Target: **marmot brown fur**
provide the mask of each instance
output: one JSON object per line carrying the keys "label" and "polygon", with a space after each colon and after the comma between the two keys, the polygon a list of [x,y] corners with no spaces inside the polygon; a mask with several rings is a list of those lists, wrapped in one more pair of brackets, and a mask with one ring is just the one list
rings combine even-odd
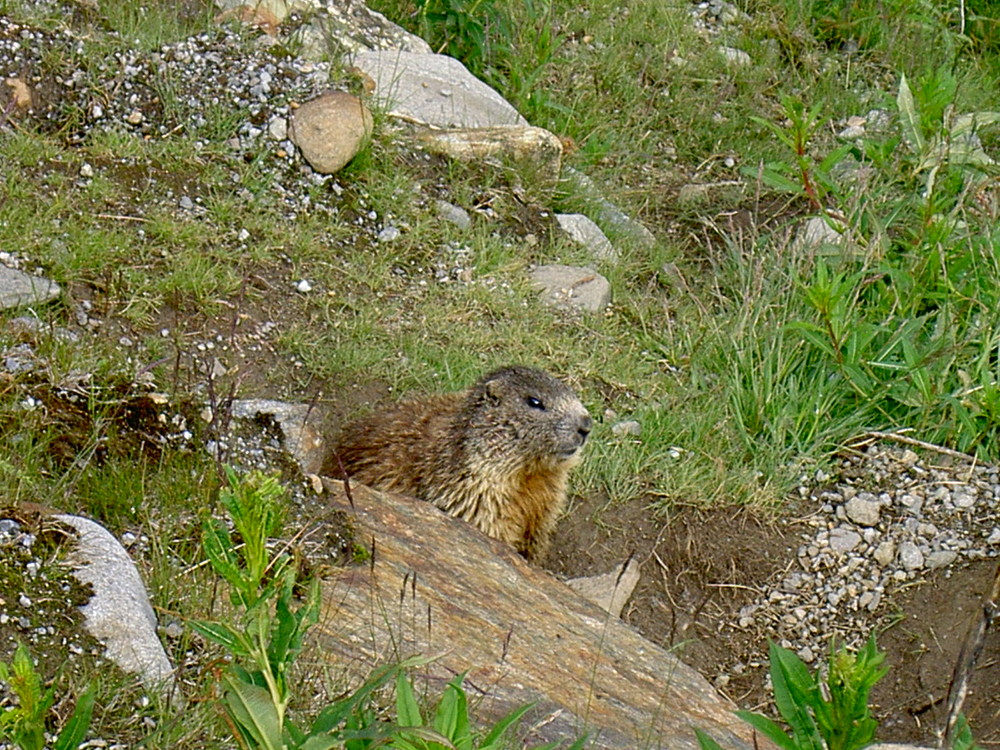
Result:
{"label": "marmot brown fur", "polygon": [[431,502],[452,515],[472,523],[489,536],[508,542],[529,559],[537,559],[545,550],[555,523],[565,504],[568,472],[577,462],[592,425],[591,416],[571,389],[545,372],[516,365],[491,372],[466,391],[405,401],[346,426],[323,468],[329,476],[348,477],[373,488],[406,494]]}

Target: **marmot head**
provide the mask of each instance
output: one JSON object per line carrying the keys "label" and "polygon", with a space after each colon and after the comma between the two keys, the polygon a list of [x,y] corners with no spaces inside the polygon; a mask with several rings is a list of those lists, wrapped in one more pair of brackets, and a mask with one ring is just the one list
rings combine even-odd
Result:
{"label": "marmot head", "polygon": [[549,465],[576,463],[592,427],[592,419],[574,392],[563,383],[541,370],[519,366],[500,368],[486,375],[467,391],[460,418],[467,428],[466,435],[475,435],[476,448],[480,451],[486,450],[496,460],[514,469],[519,465],[538,463]]}

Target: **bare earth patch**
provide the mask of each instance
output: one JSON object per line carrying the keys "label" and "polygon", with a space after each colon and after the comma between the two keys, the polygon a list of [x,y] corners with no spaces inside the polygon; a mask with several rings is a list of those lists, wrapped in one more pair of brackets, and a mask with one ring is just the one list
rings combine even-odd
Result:
{"label": "bare earth patch", "polygon": [[[582,500],[561,522],[545,567],[568,577],[606,572],[632,552],[642,564],[642,578],[622,617],[649,639],[665,647],[676,649],[682,660],[698,669],[741,707],[767,711],[772,697],[766,685],[768,639],[776,638],[774,629],[736,627],[742,609],[773,588],[780,575],[798,564],[795,550],[802,544],[802,518],[812,510],[804,505],[771,519],[742,508],[703,509],[678,507],[665,519],[638,504],[622,507],[602,507],[599,498]],[[996,570],[996,560],[980,560],[926,573],[919,582],[909,583],[893,596],[880,617],[870,616],[870,628],[879,633],[878,644],[887,655],[888,674],[873,693],[880,740],[936,745],[935,731],[943,725],[947,690],[963,639]],[[1000,747],[1000,632],[989,631],[964,709],[977,742],[983,747]],[[840,632],[837,638],[863,640],[868,632]]]}

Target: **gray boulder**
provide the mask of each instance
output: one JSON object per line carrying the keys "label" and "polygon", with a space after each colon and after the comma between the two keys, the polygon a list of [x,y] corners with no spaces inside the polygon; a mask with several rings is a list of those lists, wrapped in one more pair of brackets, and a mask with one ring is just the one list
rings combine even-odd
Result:
{"label": "gray boulder", "polygon": [[500,94],[471,74],[460,61],[448,56],[419,54],[397,50],[366,50],[358,53],[353,60],[354,65],[375,81],[374,99],[392,115],[406,120],[440,128],[479,128],[506,125],[528,125],[527,121]]}
{"label": "gray boulder", "polygon": [[77,545],[70,557],[74,567],[73,575],[82,583],[92,585],[94,594],[90,602],[82,607],[85,629],[105,646],[106,656],[126,672],[136,674],[147,688],[167,695],[172,689],[174,680],[172,666],[159,640],[156,629],[157,621],[142,580],[131,558],[114,536],[96,522],[81,517],[61,514],[54,518],[76,530]]}

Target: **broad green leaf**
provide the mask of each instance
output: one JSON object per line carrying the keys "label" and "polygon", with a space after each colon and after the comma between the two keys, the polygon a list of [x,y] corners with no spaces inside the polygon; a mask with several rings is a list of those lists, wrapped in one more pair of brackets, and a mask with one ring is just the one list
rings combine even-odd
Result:
{"label": "broad green leaf", "polygon": [[814,720],[806,707],[816,710],[822,701],[815,679],[810,673],[804,663],[792,652],[772,643],[769,650],[770,670],[776,705],[780,714],[791,729],[798,745],[808,748],[823,749],[823,743]]}
{"label": "broad green leaf", "polygon": [[759,731],[783,750],[810,750],[799,745],[791,738],[772,720],[765,716],[746,711],[737,711],[736,715]]}
{"label": "broad green leaf", "polygon": [[424,720],[415,697],[410,680],[406,672],[400,670],[396,682],[396,719],[399,725],[405,727],[416,727],[424,725]]}
{"label": "broad green leaf", "polygon": [[193,630],[207,639],[220,645],[228,650],[235,656],[246,657],[250,652],[250,646],[245,635],[226,624],[193,620],[188,622]]}
{"label": "broad green leaf", "polygon": [[79,697],[71,717],[58,736],[53,746],[53,750],[75,750],[83,742],[90,727],[96,696],[96,687],[92,684]]}
{"label": "broad green leaf", "polygon": [[803,193],[803,188],[800,182],[794,180],[787,177],[773,169],[765,168],[760,175],[761,181],[766,185],[775,189],[791,193],[797,195]]}
{"label": "broad green leaf", "polygon": [[976,132],[983,127],[1000,123],[1000,112],[992,111],[982,111],[963,114],[956,117],[950,129],[950,133],[954,137],[972,134]]}
{"label": "broad green leaf", "polygon": [[330,731],[345,722],[360,705],[367,700],[370,694],[394,678],[400,670],[412,668],[426,664],[430,660],[423,657],[412,657],[394,665],[385,665],[373,670],[367,681],[355,692],[321,711],[315,720],[312,727],[312,733],[317,734]]}
{"label": "broad green leaf", "polygon": [[225,685],[225,704],[230,715],[243,731],[259,745],[269,750],[282,750],[284,746],[277,710],[267,690],[256,685],[248,684],[228,674],[222,678]]}
{"label": "broad green leaf", "polygon": [[449,682],[437,710],[433,724],[434,728],[462,750],[471,745],[466,694],[462,686],[466,674],[462,673]]}
{"label": "broad green leaf", "polygon": [[897,105],[899,110],[902,134],[904,139],[913,151],[919,154],[923,152],[925,144],[921,128],[920,119],[906,76],[902,73],[897,98]]}

